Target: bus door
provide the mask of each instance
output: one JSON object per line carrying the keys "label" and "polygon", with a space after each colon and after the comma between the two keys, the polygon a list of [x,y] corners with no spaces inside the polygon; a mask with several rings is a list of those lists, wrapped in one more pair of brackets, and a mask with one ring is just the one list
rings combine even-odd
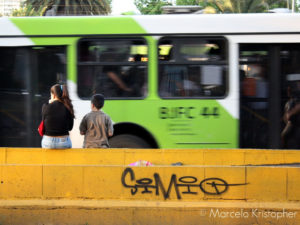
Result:
{"label": "bus door", "polygon": [[287,124],[284,118],[284,113],[292,97],[298,99],[298,82],[300,79],[300,44],[293,44],[240,44],[239,49],[240,88],[240,147],[245,148],[270,148],[274,149],[285,148],[296,148],[287,145],[282,135]]}
{"label": "bus door", "polygon": [[50,96],[50,88],[54,83],[66,83],[65,68],[65,47],[49,47],[0,47],[0,103],[1,107],[0,112],[0,147],[41,147],[41,139],[36,129],[41,121],[41,108],[43,103],[47,102]]}

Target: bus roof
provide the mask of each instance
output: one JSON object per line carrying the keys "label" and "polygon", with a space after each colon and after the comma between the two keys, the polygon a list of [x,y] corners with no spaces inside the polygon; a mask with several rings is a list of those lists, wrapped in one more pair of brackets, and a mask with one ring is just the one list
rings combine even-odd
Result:
{"label": "bus roof", "polygon": [[211,14],[171,15],[158,15],[120,16],[116,17],[112,16],[93,16],[87,17],[83,16],[53,17],[38,17],[0,18],[0,36],[20,36],[59,35],[66,36],[106,34],[110,35],[115,34],[140,34],[149,35],[172,34],[205,34],[209,35],[220,34],[263,34],[300,33],[300,14]]}

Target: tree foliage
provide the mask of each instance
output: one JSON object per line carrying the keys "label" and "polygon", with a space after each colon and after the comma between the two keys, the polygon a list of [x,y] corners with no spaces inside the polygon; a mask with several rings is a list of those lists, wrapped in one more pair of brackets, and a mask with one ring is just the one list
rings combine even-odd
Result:
{"label": "tree foliage", "polygon": [[198,0],[176,0],[176,5],[179,5],[177,6],[182,5],[200,5],[202,1]]}
{"label": "tree foliage", "polygon": [[13,10],[12,15],[13,17],[17,17],[32,16],[38,16],[40,15],[39,12],[35,11],[31,5],[27,5],[26,7],[25,3],[22,3],[19,9],[17,9]]}
{"label": "tree foliage", "polygon": [[111,11],[111,0],[25,0],[24,4],[25,4],[26,11],[27,15],[35,13],[39,15],[108,15]]}
{"label": "tree foliage", "polygon": [[203,1],[197,0],[176,0],[176,5],[197,5],[202,6],[203,9],[212,8],[214,9],[216,13],[258,13],[265,12],[271,9],[278,8],[285,8],[290,7],[291,9],[291,0],[236,0],[201,0]]}
{"label": "tree foliage", "polygon": [[137,8],[141,13],[142,14],[161,14],[162,12],[162,6],[172,5],[170,1],[166,0],[134,0],[134,3]]}
{"label": "tree foliage", "polygon": [[213,7],[215,7],[218,12],[225,13],[258,13],[265,12],[270,9],[275,8],[281,7],[285,7],[284,5],[286,1],[284,0],[208,0],[208,3],[212,3],[209,5],[213,5]]}

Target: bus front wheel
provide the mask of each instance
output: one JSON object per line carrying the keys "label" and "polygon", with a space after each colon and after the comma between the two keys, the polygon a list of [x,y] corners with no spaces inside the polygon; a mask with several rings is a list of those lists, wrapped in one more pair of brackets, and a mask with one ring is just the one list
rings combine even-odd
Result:
{"label": "bus front wheel", "polygon": [[120,134],[109,139],[109,143],[111,148],[151,148],[151,147],[146,141],[139,137],[134,135],[128,134]]}

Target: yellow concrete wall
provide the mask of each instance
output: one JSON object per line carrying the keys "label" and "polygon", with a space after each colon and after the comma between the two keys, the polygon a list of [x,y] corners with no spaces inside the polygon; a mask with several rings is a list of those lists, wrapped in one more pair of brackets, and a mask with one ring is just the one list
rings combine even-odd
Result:
{"label": "yellow concrete wall", "polygon": [[244,149],[77,149],[55,150],[36,148],[0,148],[0,164],[45,164],[68,165],[127,165],[139,160],[146,160],[151,162],[155,165],[169,165],[176,162],[181,162],[185,165],[243,165],[285,164],[300,163],[300,150],[266,150]]}
{"label": "yellow concrete wall", "polygon": [[[189,201],[220,200],[224,201],[229,200],[273,202],[281,201],[279,202],[300,201],[300,168],[276,167],[215,167],[211,166],[203,167],[160,167],[156,166],[150,167],[131,167],[134,177],[129,173],[124,177],[125,187],[122,183],[122,175],[127,167],[117,166],[86,166],[30,165],[0,165],[0,199],[30,199],[34,198],[43,199],[89,199],[132,200],[163,201]],[[160,177],[161,185],[157,185],[155,178],[155,174]],[[170,197],[163,193],[164,188],[166,193],[170,186]],[[144,182],[149,181],[148,185],[142,185],[142,178]],[[214,179],[206,181],[209,177]],[[214,181],[216,186],[211,185]],[[226,185],[228,190],[224,191]],[[159,193],[156,193],[157,188]]]}
{"label": "yellow concrete wall", "polygon": [[[158,150],[108,149],[104,150],[90,149],[49,150],[40,149],[0,148],[0,224],[125,224],[247,224],[300,224],[300,168],[298,164],[300,160],[300,153],[296,151],[271,150]],[[127,165],[138,160],[149,160],[155,166],[147,167],[131,167]],[[178,161],[182,162],[184,166],[171,166],[170,164]]]}
{"label": "yellow concrete wall", "polygon": [[[130,224],[229,224],[300,224],[300,191],[299,187],[300,179],[300,168],[276,167],[215,167],[211,166],[199,167],[162,167],[158,166],[150,167],[131,167],[134,174],[134,179],[127,175],[124,180],[129,187],[123,187],[121,180],[122,174],[127,167],[117,166],[96,166],[20,165],[2,165],[0,169],[1,173],[0,196],[0,224]],[[229,186],[226,192],[215,195],[206,194],[199,187],[200,182],[208,178],[220,178],[230,185],[237,184],[243,184],[238,186]],[[146,178],[154,180],[154,174],[159,174],[163,186],[158,187],[159,191],[157,196],[154,187],[148,187],[149,193],[143,193],[146,187],[137,187],[137,181]],[[182,177],[188,176],[191,182],[193,176],[197,179],[196,186],[190,186],[190,190],[194,194],[188,193],[188,185],[183,186]],[[167,193],[172,175],[176,175],[178,193],[176,193],[175,184],[171,184],[169,197],[163,194],[163,187]],[[202,186],[206,191],[215,193],[214,187],[207,183]],[[222,192],[222,186],[218,186],[219,191]],[[223,184],[216,180],[216,184]],[[131,192],[137,190],[135,194]],[[156,184],[153,180],[152,185]]]}

